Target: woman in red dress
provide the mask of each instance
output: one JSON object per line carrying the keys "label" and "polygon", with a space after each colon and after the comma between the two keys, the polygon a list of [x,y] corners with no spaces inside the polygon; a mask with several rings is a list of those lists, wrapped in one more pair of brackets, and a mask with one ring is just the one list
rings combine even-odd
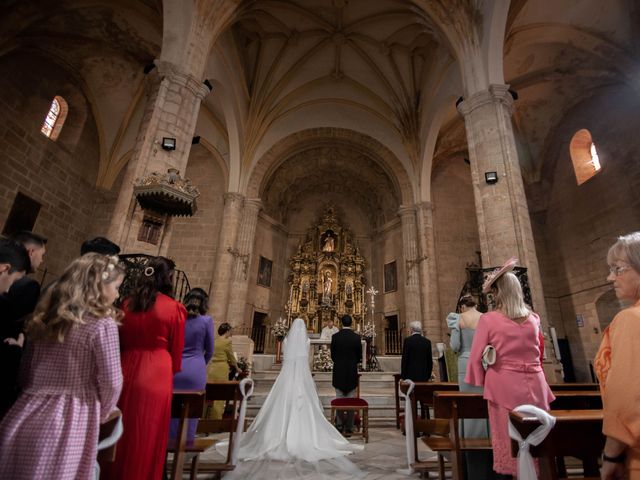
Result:
{"label": "woman in red dress", "polygon": [[160,480],[162,476],[169,429],[174,373],[180,371],[183,346],[186,311],[183,305],[171,298],[174,262],[162,257],[157,257],[149,261],[133,292],[123,303],[124,316],[120,329],[121,358],[124,383],[118,406],[122,410],[124,433],[117,446],[115,462],[110,466],[107,478],[114,480]]}

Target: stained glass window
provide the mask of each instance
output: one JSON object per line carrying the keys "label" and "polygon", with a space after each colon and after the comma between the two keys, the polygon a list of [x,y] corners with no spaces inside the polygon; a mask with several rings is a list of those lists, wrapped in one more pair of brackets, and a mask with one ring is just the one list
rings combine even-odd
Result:
{"label": "stained glass window", "polygon": [[57,96],[53,99],[41,128],[41,133],[53,140],[56,140],[61,130],[63,124],[66,118],[68,108],[65,100],[61,96]]}

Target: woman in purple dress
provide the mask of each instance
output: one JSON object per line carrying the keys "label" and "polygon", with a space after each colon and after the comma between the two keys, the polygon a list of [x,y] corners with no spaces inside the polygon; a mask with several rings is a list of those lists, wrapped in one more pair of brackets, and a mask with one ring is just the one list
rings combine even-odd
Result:
{"label": "woman in purple dress", "polygon": [[[211,316],[206,315],[208,308],[208,296],[202,288],[194,288],[186,294],[184,301],[188,316],[185,326],[185,340],[182,358],[182,370],[174,375],[174,390],[204,390],[207,382],[206,367],[213,354],[214,346],[213,323]],[[187,435],[187,441],[193,441],[197,429],[198,419],[190,419]],[[178,419],[171,419],[170,438],[177,437]]]}

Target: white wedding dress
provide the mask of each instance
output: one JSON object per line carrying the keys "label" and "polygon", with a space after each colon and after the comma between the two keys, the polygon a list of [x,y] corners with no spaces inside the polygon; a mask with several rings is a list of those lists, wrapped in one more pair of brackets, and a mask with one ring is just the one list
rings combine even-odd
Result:
{"label": "white wedding dress", "polygon": [[[224,478],[279,479],[307,478],[312,479],[322,478],[341,479],[361,477],[365,475],[350,461],[344,456],[364,448],[348,442],[325,417],[310,371],[308,358],[309,342],[304,321],[296,318],[284,342],[282,369],[257,416],[242,437],[239,447],[238,462],[235,470],[226,474]],[[222,442],[215,448],[224,455],[229,444]]]}

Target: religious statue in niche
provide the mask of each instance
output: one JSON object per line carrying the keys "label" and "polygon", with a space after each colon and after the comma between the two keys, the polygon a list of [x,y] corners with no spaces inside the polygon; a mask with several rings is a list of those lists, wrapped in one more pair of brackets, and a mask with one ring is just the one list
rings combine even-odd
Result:
{"label": "religious statue in niche", "polygon": [[327,304],[331,303],[332,295],[332,285],[333,281],[330,270],[325,270],[323,278],[323,296],[322,298],[323,304]]}
{"label": "religious statue in niche", "polygon": [[335,240],[333,236],[331,231],[327,231],[325,237],[323,241],[322,250],[324,252],[334,252],[335,248]]}

